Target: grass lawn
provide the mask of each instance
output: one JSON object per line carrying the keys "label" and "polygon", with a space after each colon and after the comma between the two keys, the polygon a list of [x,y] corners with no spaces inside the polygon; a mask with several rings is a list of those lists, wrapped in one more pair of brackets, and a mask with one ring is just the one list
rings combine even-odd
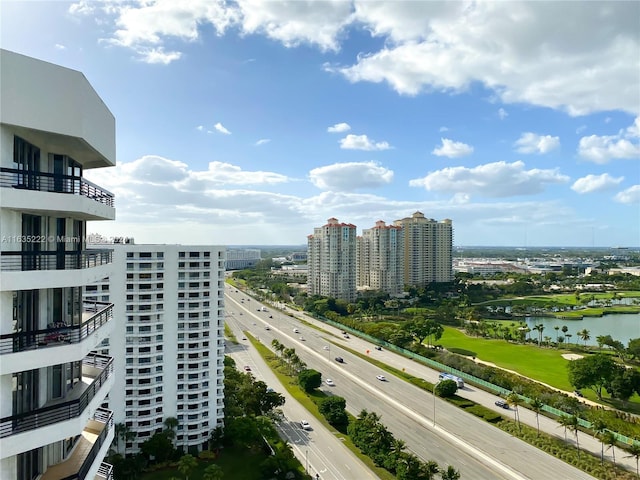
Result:
{"label": "grass lawn", "polygon": [[567,367],[568,361],[561,356],[565,351],[552,348],[540,348],[536,346],[515,344],[502,340],[487,339],[470,337],[457,329],[446,326],[442,338],[437,342],[446,348],[462,348],[476,353],[476,357],[480,360],[493,363],[502,368],[516,371],[521,374],[560,389],[572,392],[573,388],[569,383],[567,376]]}

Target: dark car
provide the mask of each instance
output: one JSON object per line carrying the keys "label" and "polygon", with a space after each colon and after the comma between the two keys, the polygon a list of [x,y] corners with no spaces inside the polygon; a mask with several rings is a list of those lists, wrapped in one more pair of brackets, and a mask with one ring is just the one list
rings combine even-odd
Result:
{"label": "dark car", "polygon": [[509,409],[509,405],[506,401],[501,399],[502,400],[499,400],[495,401],[495,405],[505,409]]}
{"label": "dark car", "polygon": [[382,347],[378,346],[375,346],[375,350],[382,351]]}
{"label": "dark car", "polygon": [[335,361],[339,363],[344,363],[344,361],[342,357],[335,357]]}

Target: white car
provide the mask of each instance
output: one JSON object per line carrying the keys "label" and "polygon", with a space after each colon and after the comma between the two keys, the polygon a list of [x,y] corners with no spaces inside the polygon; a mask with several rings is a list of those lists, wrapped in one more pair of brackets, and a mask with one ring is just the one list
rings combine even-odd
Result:
{"label": "white car", "polygon": [[335,386],[335,384],[333,380],[329,378],[328,377],[325,381],[325,383],[329,386]]}
{"label": "white car", "polygon": [[299,329],[298,328],[294,328],[293,331],[295,333],[299,333]]}
{"label": "white car", "polygon": [[301,428],[304,430],[311,430],[311,427],[308,421],[304,420],[301,420],[300,423]]}
{"label": "white car", "polygon": [[305,341],[305,338],[301,336],[299,339],[301,341]]}
{"label": "white car", "polygon": [[327,351],[328,349],[329,351],[329,346],[325,345],[324,347],[323,345],[323,350]]}
{"label": "white car", "polygon": [[386,377],[383,375],[378,375],[376,376],[377,380],[382,381],[386,381]]}

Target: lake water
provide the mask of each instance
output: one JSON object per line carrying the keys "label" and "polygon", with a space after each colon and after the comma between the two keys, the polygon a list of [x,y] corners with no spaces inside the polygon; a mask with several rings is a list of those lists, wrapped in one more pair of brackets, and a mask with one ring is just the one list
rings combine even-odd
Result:
{"label": "lake water", "polygon": [[[543,337],[548,336],[555,342],[556,334],[563,337],[562,327],[566,325],[568,329],[567,333],[572,335],[569,340],[573,344],[578,343],[584,346],[584,342],[576,333],[584,329],[588,330],[591,339],[586,342],[586,345],[597,346],[596,337],[601,336],[609,335],[614,339],[622,342],[626,347],[630,339],[640,338],[640,314],[609,314],[601,317],[585,317],[581,320],[575,320],[559,319],[548,317],[526,317],[525,321],[528,327],[531,328],[538,324],[544,324]],[[528,334],[532,339],[537,339],[538,332],[532,331]],[[560,330],[557,333],[553,327],[559,326]]]}

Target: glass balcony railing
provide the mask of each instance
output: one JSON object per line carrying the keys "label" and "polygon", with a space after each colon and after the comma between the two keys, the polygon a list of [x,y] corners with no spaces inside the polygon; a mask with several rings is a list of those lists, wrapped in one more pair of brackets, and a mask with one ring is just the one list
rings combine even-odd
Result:
{"label": "glass balcony railing", "polygon": [[0,252],[0,271],[28,271],[51,270],[70,270],[91,268],[112,263],[113,249],[87,249],[89,250],[71,251],[6,251]]}
{"label": "glass balcony railing", "polygon": [[110,192],[81,177],[76,177],[68,175],[40,172],[28,171],[2,167],[0,170],[0,187],[6,187],[31,190],[70,194],[83,196],[110,207],[114,207],[114,195]]}
{"label": "glass balcony railing", "polygon": [[55,325],[51,324],[49,328],[27,332],[22,332],[0,335],[0,355],[57,346],[82,342],[98,329],[113,319],[113,304],[104,302],[83,302],[82,324],[69,326],[62,324]]}
{"label": "glass balcony railing", "polygon": [[67,395],[76,398],[66,401],[53,401],[40,408],[27,412],[5,417],[0,419],[0,438],[8,437],[16,434],[41,428],[78,417],[87,407],[113,373],[113,357],[91,353],[82,360],[82,377],[93,378],[90,384],[79,382]]}

